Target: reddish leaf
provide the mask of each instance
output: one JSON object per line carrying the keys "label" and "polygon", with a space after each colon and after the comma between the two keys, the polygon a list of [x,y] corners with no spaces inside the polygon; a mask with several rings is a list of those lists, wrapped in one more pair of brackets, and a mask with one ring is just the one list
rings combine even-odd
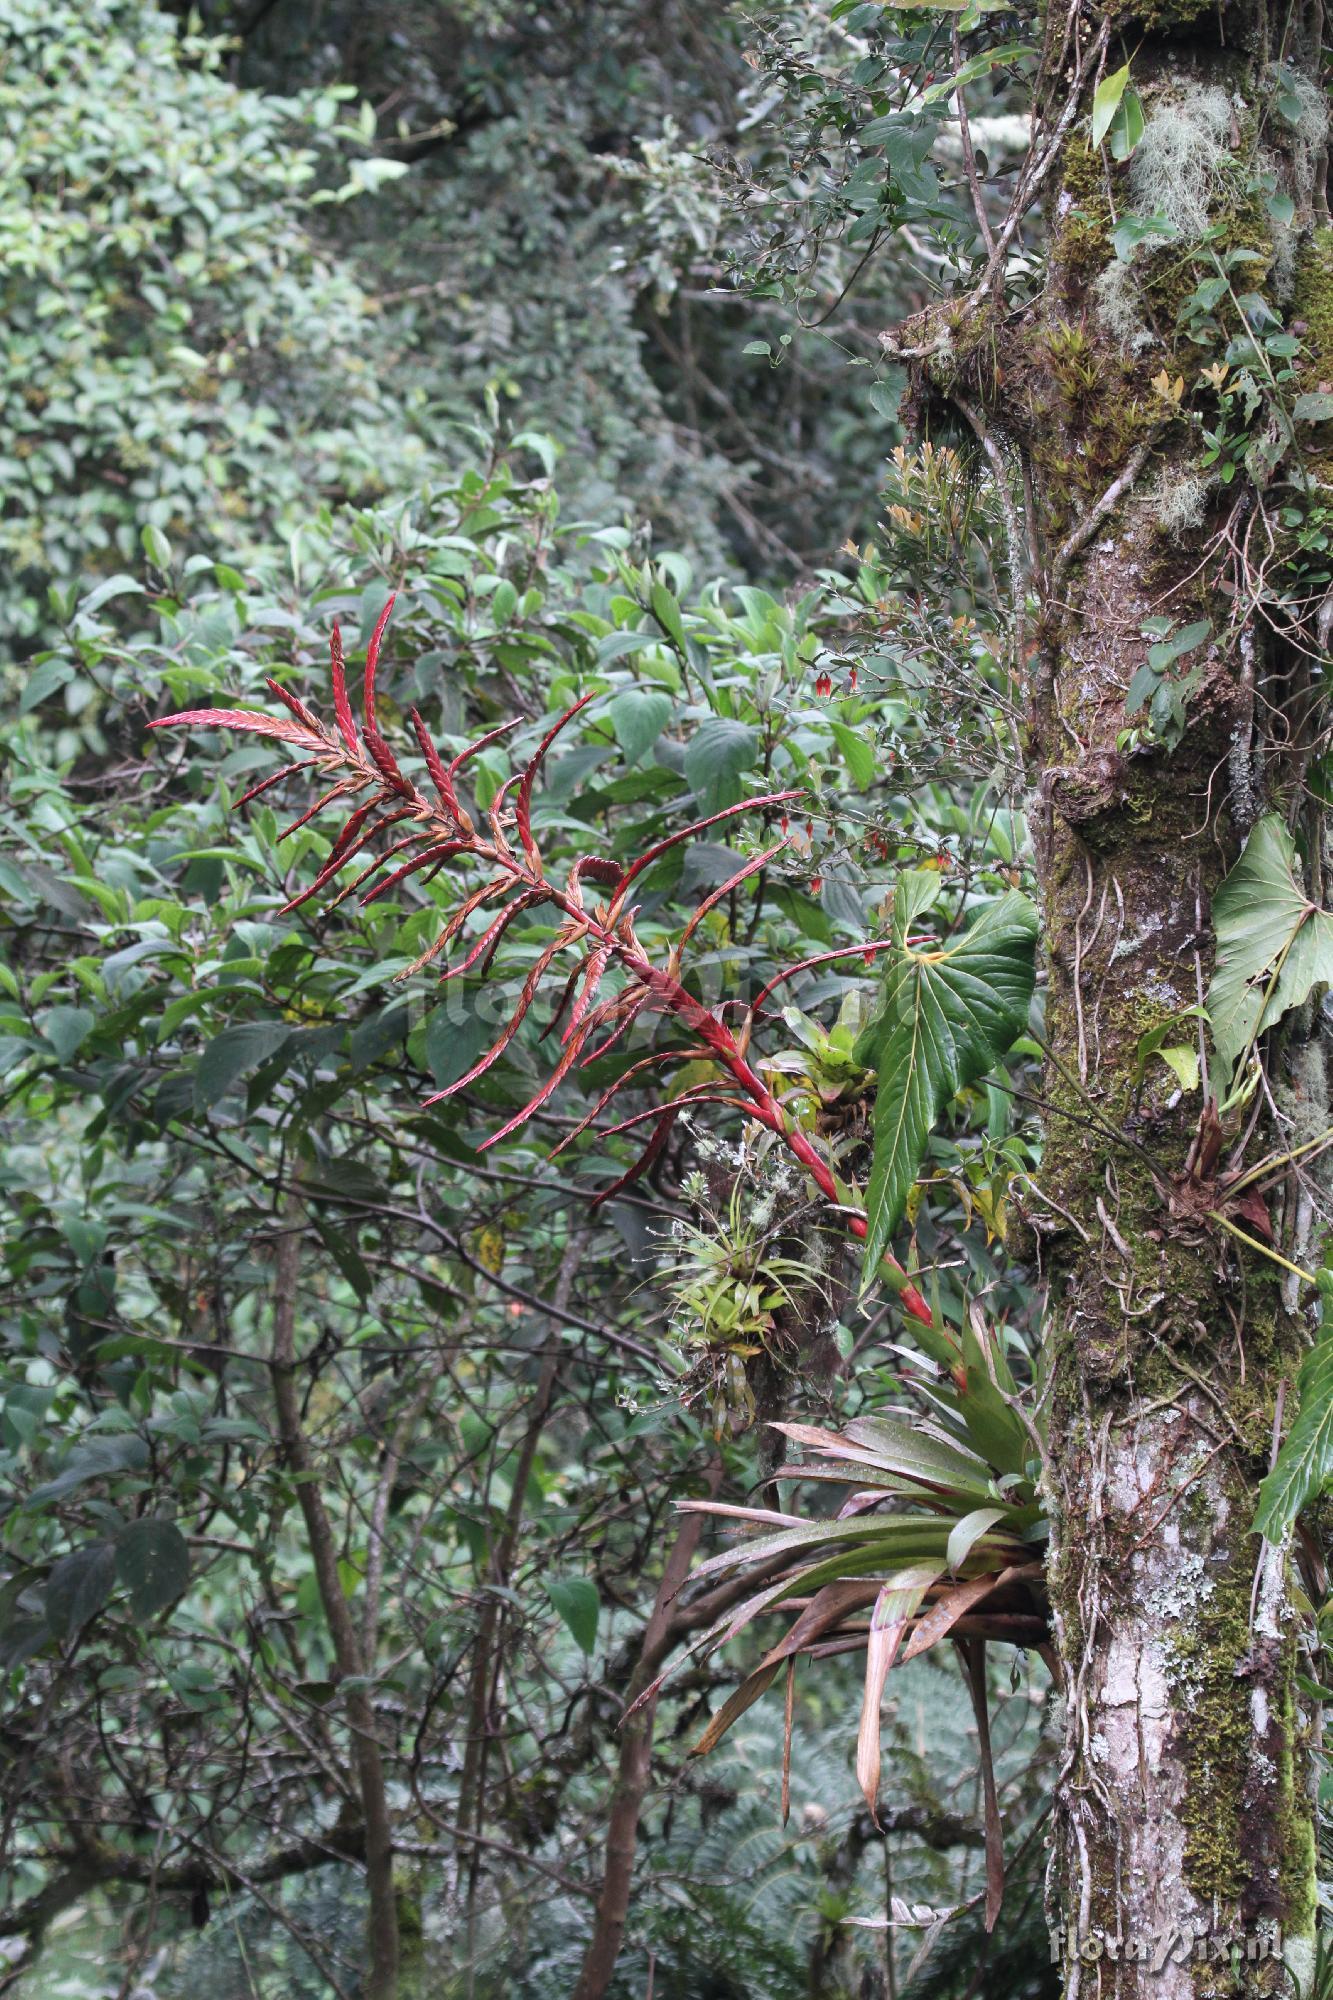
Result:
{"label": "reddish leaf", "polygon": [[566,1049],[555,1068],[546,1081],[524,1107],[477,1147],[478,1152],[484,1152],[527,1122],[533,1115],[552,1095],[574,1064],[582,1042],[577,1038]]}
{"label": "reddish leaf", "polygon": [[368,907],[406,877],[418,872],[431,863],[446,861],[465,849],[466,844],[457,840],[450,840],[432,844],[394,871],[363,898],[363,906]]}
{"label": "reddish leaf", "polygon": [[595,1122],[598,1117],[619,1091],[638,1075],[650,1068],[670,1062],[687,1060],[706,1052],[695,1049],[664,1051],[649,1055],[636,1062],[604,1091],[592,1108],[558,1143],[548,1156],[553,1160]]}
{"label": "reddish leaf", "polygon": [[818,954],[800,961],[781,971],[761,989],[760,993],[750,1004],[749,1010],[752,1016],[757,1015],[765,1000],[781,985],[805,971],[821,965],[852,957],[866,957],[894,947],[894,940],[889,939],[868,944],[852,946]]}

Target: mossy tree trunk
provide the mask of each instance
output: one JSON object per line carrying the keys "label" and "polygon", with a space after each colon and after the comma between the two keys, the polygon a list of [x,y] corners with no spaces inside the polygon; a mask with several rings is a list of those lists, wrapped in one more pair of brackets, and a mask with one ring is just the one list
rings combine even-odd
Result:
{"label": "mossy tree trunk", "polygon": [[[1163,1061],[1140,1074],[1141,1037],[1204,999],[1212,963],[1211,898],[1259,812],[1275,809],[1303,834],[1317,877],[1323,833],[1304,789],[1325,620],[1274,606],[1298,559],[1283,545],[1281,504],[1308,477],[1307,519],[1328,473],[1312,447],[1327,429],[1285,436],[1274,403],[1333,383],[1333,326],[1317,8],[1191,5],[1108,17],[1093,6],[1049,10],[1035,161],[1076,95],[1043,186],[1050,262],[1041,298],[1019,310],[992,295],[937,313],[915,350],[929,397],[962,412],[1008,475],[1020,648],[1029,673],[1032,812],[1049,951],[1044,1267],[1049,1283],[1051,1590],[1066,1685],[1067,1741],[1053,1824],[1049,1904],[1071,1994],[1186,2000],[1287,1990],[1274,1943],[1308,1967],[1315,1887],[1308,1717],[1299,1694],[1290,1556],[1249,1531],[1279,1416],[1277,1398],[1306,1334],[1280,1269],[1208,1218],[1226,1203],[1219,1177],[1254,1107],[1201,1125],[1202,1091],[1184,1091]],[[1262,332],[1255,296],[1304,342],[1291,383],[1233,403],[1248,439],[1227,482],[1203,463],[1246,320]],[[1128,163],[1090,147],[1088,115],[1097,80],[1130,59],[1147,126]],[[1146,725],[1126,695],[1161,627],[1206,622],[1211,637],[1167,674],[1180,700]],[[1272,1050],[1246,1158],[1292,1144],[1283,1092],[1292,1050]],[[1114,237],[1126,216],[1166,212],[1175,236],[1118,256]],[[1301,1198],[1295,1189],[1268,1200],[1275,1241],[1291,1250]],[[1203,279],[1228,279],[1211,317],[1190,308]],[[1318,1043],[1299,1072],[1326,1099]],[[1199,1025],[1186,1016],[1171,1042],[1195,1043]]]}

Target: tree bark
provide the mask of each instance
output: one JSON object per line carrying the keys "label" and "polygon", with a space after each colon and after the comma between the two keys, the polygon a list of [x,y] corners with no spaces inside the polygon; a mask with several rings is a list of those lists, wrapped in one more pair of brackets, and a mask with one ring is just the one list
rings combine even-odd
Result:
{"label": "tree bark", "polygon": [[[1261,612],[1247,555],[1270,473],[1248,460],[1230,486],[1204,482],[1198,372],[1216,357],[1183,341],[1178,314],[1210,262],[1202,225],[1181,227],[1178,254],[1127,264],[1112,243],[1125,212],[1202,200],[1221,256],[1239,244],[1257,252],[1232,289],[1262,293],[1307,342],[1297,390],[1333,373],[1317,308],[1333,286],[1324,179],[1317,17],[1256,1],[1240,7],[1154,6],[1111,18],[1089,4],[1050,12],[1030,170],[1055,141],[1044,184],[1050,262],[1042,296],[1014,312],[987,289],[964,308],[937,310],[915,347],[927,399],[959,406],[1004,474],[1018,640],[1030,689],[1029,783],[1048,955],[1043,1265],[1050,1284],[1046,1340],[1052,1607],[1066,1681],[1067,1734],[1050,1854],[1050,1919],[1069,2000],[1204,2000],[1287,1991],[1280,1955],[1306,1979],[1312,1962],[1315,1851],[1310,1786],[1311,1718],[1299,1690],[1291,1556],[1252,1535],[1257,1493],[1280,1427],[1279,1386],[1291,1377],[1305,1334],[1280,1269],[1217,1226],[1222,1133],[1171,1073],[1138,1055],[1144,1034],[1203,1001],[1213,961],[1212,896],[1261,810],[1305,826],[1316,872],[1324,835],[1303,802],[1311,640]],[[1177,629],[1205,618],[1212,630],[1178,743],[1128,740],[1127,690],[1164,615]],[[1087,117],[1097,79],[1131,58],[1149,140],[1176,178],[1091,150]],[[1276,1056],[1246,1158],[1292,1145]],[[1303,130],[1272,111],[1277,59],[1302,103]],[[1254,183],[1266,171],[1296,210],[1283,224]],[[1274,1199],[1275,1242],[1291,1245],[1296,1205]],[[1168,117],[1194,164],[1163,145]],[[1186,1017],[1171,1040],[1194,1043],[1198,1024]],[[1228,1152],[1249,1113],[1225,1120]]]}
{"label": "tree bark", "polygon": [[[360,1678],[373,1668],[373,1660],[364,1657],[339,1574],[337,1545],[302,1420],[295,1376],[295,1320],[300,1258],[299,1226],[290,1218],[279,1237],[275,1268],[273,1349],[271,1366],[280,1437],[288,1467],[293,1474],[319,1594],[340,1678]],[[393,1876],[393,1834],[375,1709],[363,1687],[348,1690],[345,1701],[365,1830],[364,1845],[369,1911],[367,1929],[368,1961],[364,2000],[397,2000],[399,1953],[398,1918]]]}
{"label": "tree bark", "polygon": [[[610,1809],[603,1876],[592,1933],[571,2000],[603,2000],[619,1957],[629,1911],[639,1820],[650,1777],[656,1702],[653,1698],[622,1723],[617,1778]],[[626,1706],[631,1707],[660,1669],[675,1638],[675,1599],[687,1578],[705,1518],[697,1513],[685,1516],[664,1562],[663,1572],[644,1634],[640,1655],[626,1693]],[[721,1484],[722,1466],[716,1459],[705,1474],[705,1493],[712,1498]]]}

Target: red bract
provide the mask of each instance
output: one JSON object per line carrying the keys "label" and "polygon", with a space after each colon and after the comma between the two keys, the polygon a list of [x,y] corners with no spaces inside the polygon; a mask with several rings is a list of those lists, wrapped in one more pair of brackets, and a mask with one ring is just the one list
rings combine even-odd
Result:
{"label": "red bract", "polygon": [[[602,1056],[642,1014],[668,1013],[685,1032],[683,1043],[647,1059],[656,1066],[707,1059],[728,1071],[735,1097],[705,1084],[609,1130],[654,1123],[647,1148],[603,1200],[640,1176],[662,1152],[676,1119],[693,1105],[723,1101],[779,1136],[860,1238],[865,1236],[864,1219],[850,1211],[829,1163],[787,1114],[746,1058],[761,999],[749,1009],[737,1036],[680,983],[683,951],[698,926],[719,901],[781,853],[787,837],[747,860],[697,907],[662,964],[653,964],[635,931],[636,909],[627,902],[633,883],[667,850],[743,813],[781,805],[801,795],[791,790],[735,804],[662,839],[625,867],[601,856],[579,856],[558,880],[549,875],[531,825],[534,789],[545,758],[561,732],[597,697],[586,695],[555,720],[522,770],[503,785],[487,809],[487,832],[479,830],[457,795],[457,775],[480,750],[518,725],[514,721],[487,733],[446,763],[414,708],[409,715],[434,796],[430,799],[402,770],[376,722],[376,679],[382,641],[394,600],[390,597],[374,630],[366,656],[363,724],[358,732],[348,696],[341,637],[336,624],[330,640],[335,727],[330,728],[285,688],[268,683],[289,714],[281,719],[238,709],[189,709],[150,725],[222,728],[272,737],[292,746],[298,757],[244,795],[248,799],[294,773],[315,769],[329,786],[285,831],[283,838],[331,806],[348,812],[331,852],[312,882],[286,906],[294,909],[330,888],[350,861],[365,856],[362,867],[334,894],[331,908],[359,890],[366,905],[414,874],[428,881],[452,861],[468,861],[483,879],[463,896],[409,973],[443,957],[479,911],[487,919],[443,978],[477,969],[484,975],[514,919],[546,908],[559,920],[556,932],[528,974],[511,1017],[492,1047],[458,1080],[425,1101],[432,1104],[465,1089],[490,1069],[513,1041],[556,959],[572,954],[574,961],[547,1035],[564,1019],[559,1058],[538,1092],[484,1143],[484,1149],[523,1127],[571,1071]],[[890,1258],[885,1269],[907,1312],[927,1326],[934,1322],[926,1301]],[[636,1063],[604,1093],[579,1130],[587,1129],[643,1064]],[[603,997],[602,983],[612,965],[623,975],[619,989]],[[589,907],[589,886],[606,893]]]}

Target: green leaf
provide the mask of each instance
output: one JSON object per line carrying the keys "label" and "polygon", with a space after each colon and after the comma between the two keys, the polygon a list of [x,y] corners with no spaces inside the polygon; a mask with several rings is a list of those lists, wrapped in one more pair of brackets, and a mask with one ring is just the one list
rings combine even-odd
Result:
{"label": "green leaf", "polygon": [[1120,69],[1104,78],[1095,91],[1091,120],[1091,142],[1094,149],[1102,145],[1129,82],[1130,68],[1127,64]]}
{"label": "green leaf", "polygon": [[685,654],[687,650],[686,638],[679,605],[676,599],[667,587],[660,583],[654,583],[650,588],[649,601],[651,610],[663,630],[681,654]]}
{"label": "green leaf", "polygon": [[831,720],[830,727],[855,784],[863,791],[869,788],[876,776],[876,761],[874,745],[864,734],[837,720]]}
{"label": "green leaf", "polygon": [[84,598],[77,607],[80,614],[89,615],[100,609],[104,604],[118,596],[130,594],[144,594],[144,586],[133,577],[123,573],[119,573],[105,580]]}
{"label": "green leaf", "polygon": [[877,1070],[873,1161],[867,1195],[866,1276],[872,1275],[901,1217],[936,1119],[958,1090],[984,1074],[1024,1030],[1035,977],[1036,912],[1027,898],[1014,890],[985,909],[963,938],[943,947],[909,949],[904,942],[911,924],[939,893],[939,878],[912,870],[900,878],[895,897],[895,950],[887,966],[880,1012],[858,1040],[855,1059]]}
{"label": "green leaf", "polygon": [[1155,1053],[1171,1070],[1186,1093],[1192,1093],[1198,1089],[1200,1081],[1200,1069],[1198,1052],[1193,1047],[1181,1044],[1159,1048]]}
{"label": "green leaf", "polygon": [[1007,1510],[1001,1506],[989,1506],[973,1510],[958,1520],[950,1531],[947,1544],[947,1560],[950,1571],[957,1573],[975,1543],[986,1530],[1005,1518]]}
{"label": "green leaf", "polygon": [[1279,815],[1267,814],[1254,826],[1242,855],[1213,898],[1213,918],[1217,942],[1215,967],[1207,1001],[1214,1046],[1228,1083],[1217,1092],[1224,1099],[1229,1093],[1237,1068],[1259,1035],[1306,999],[1315,986],[1333,981],[1333,916],[1312,904],[1296,878],[1296,846]]}
{"label": "green leaf", "polygon": [[173,557],[169,540],[159,528],[151,524],[145,524],[140,531],[140,540],[145,553],[151,563],[160,571],[164,572],[169,569]]}
{"label": "green leaf", "polygon": [[1333,395],[1323,392],[1313,391],[1301,394],[1296,398],[1293,408],[1293,415],[1296,420],[1323,422],[1333,419]]}
{"label": "green leaf", "polygon": [[1323,1334],[1317,1345],[1305,1356],[1299,1375],[1300,1410],[1273,1468],[1262,1483],[1254,1529],[1273,1542],[1279,1542],[1298,1513],[1333,1477],[1333,1328],[1326,1303]]}
{"label": "green leaf", "polygon": [[712,715],[700,725],[684,752],[684,773],[704,817],[739,802],[744,794],[739,775],[758,762],[759,739],[756,731],[744,722]]}
{"label": "green leaf", "polygon": [[637,765],[658,740],[673,714],[672,698],[661,690],[636,688],[627,689],[613,697],[608,706],[613,729],[627,765]]}
{"label": "green leaf", "polygon": [[1110,150],[1114,159],[1120,162],[1127,160],[1135,150],[1146,128],[1146,119],[1142,102],[1137,92],[1131,87],[1126,90],[1112,121],[1109,134]]}
{"label": "green leaf", "polygon": [[596,1647],[600,1602],[596,1586],[591,1580],[581,1577],[547,1578],[545,1586],[553,1606],[583,1652],[591,1656]]}
{"label": "green leaf", "polygon": [[47,660],[35,668],[25,681],[18,705],[18,713],[25,714],[38,707],[54,693],[75,677],[75,665],[69,660],[56,657]]}
{"label": "green leaf", "polygon": [[1148,661],[1151,668],[1158,674],[1162,673],[1178,659],[1202,644],[1211,634],[1211,624],[1206,620],[1196,621],[1170,637],[1158,642],[1149,648]]}
{"label": "green leaf", "polygon": [[137,1619],[146,1620],[173,1603],[187,1587],[190,1574],[189,1550],[183,1535],[173,1522],[147,1515],[126,1525],[117,1536],[115,1560],[117,1578],[129,1588],[131,1610]]}
{"label": "green leaf", "polygon": [[239,1024],[225,1029],[208,1044],[201,1055],[194,1074],[194,1100],[196,1109],[207,1109],[224,1097],[234,1084],[281,1048],[292,1034],[288,1023],[271,1021]]}
{"label": "green leaf", "polygon": [[1135,249],[1140,243],[1154,238],[1163,241],[1173,240],[1180,234],[1177,227],[1162,211],[1146,217],[1131,213],[1123,215],[1112,234],[1112,242],[1117,258],[1125,263],[1131,260]]}
{"label": "green leaf", "polygon": [[62,1469],[56,1476],[33,1489],[22,1504],[28,1509],[63,1497],[83,1484],[124,1471],[139,1471],[147,1465],[149,1453],[145,1440],[136,1434],[111,1436],[92,1436],[74,1448]]}
{"label": "green leaf", "polygon": [[116,1547],[110,1540],[99,1540],[74,1551],[56,1562],[48,1577],[44,1599],[44,1613],[47,1625],[54,1636],[62,1640],[74,1637],[103,1606],[109,1596],[115,1580]]}
{"label": "green leaf", "polygon": [[87,1037],[95,1025],[95,1017],[89,1009],[61,1004],[49,1009],[39,1023],[43,1035],[62,1061],[68,1060]]}

